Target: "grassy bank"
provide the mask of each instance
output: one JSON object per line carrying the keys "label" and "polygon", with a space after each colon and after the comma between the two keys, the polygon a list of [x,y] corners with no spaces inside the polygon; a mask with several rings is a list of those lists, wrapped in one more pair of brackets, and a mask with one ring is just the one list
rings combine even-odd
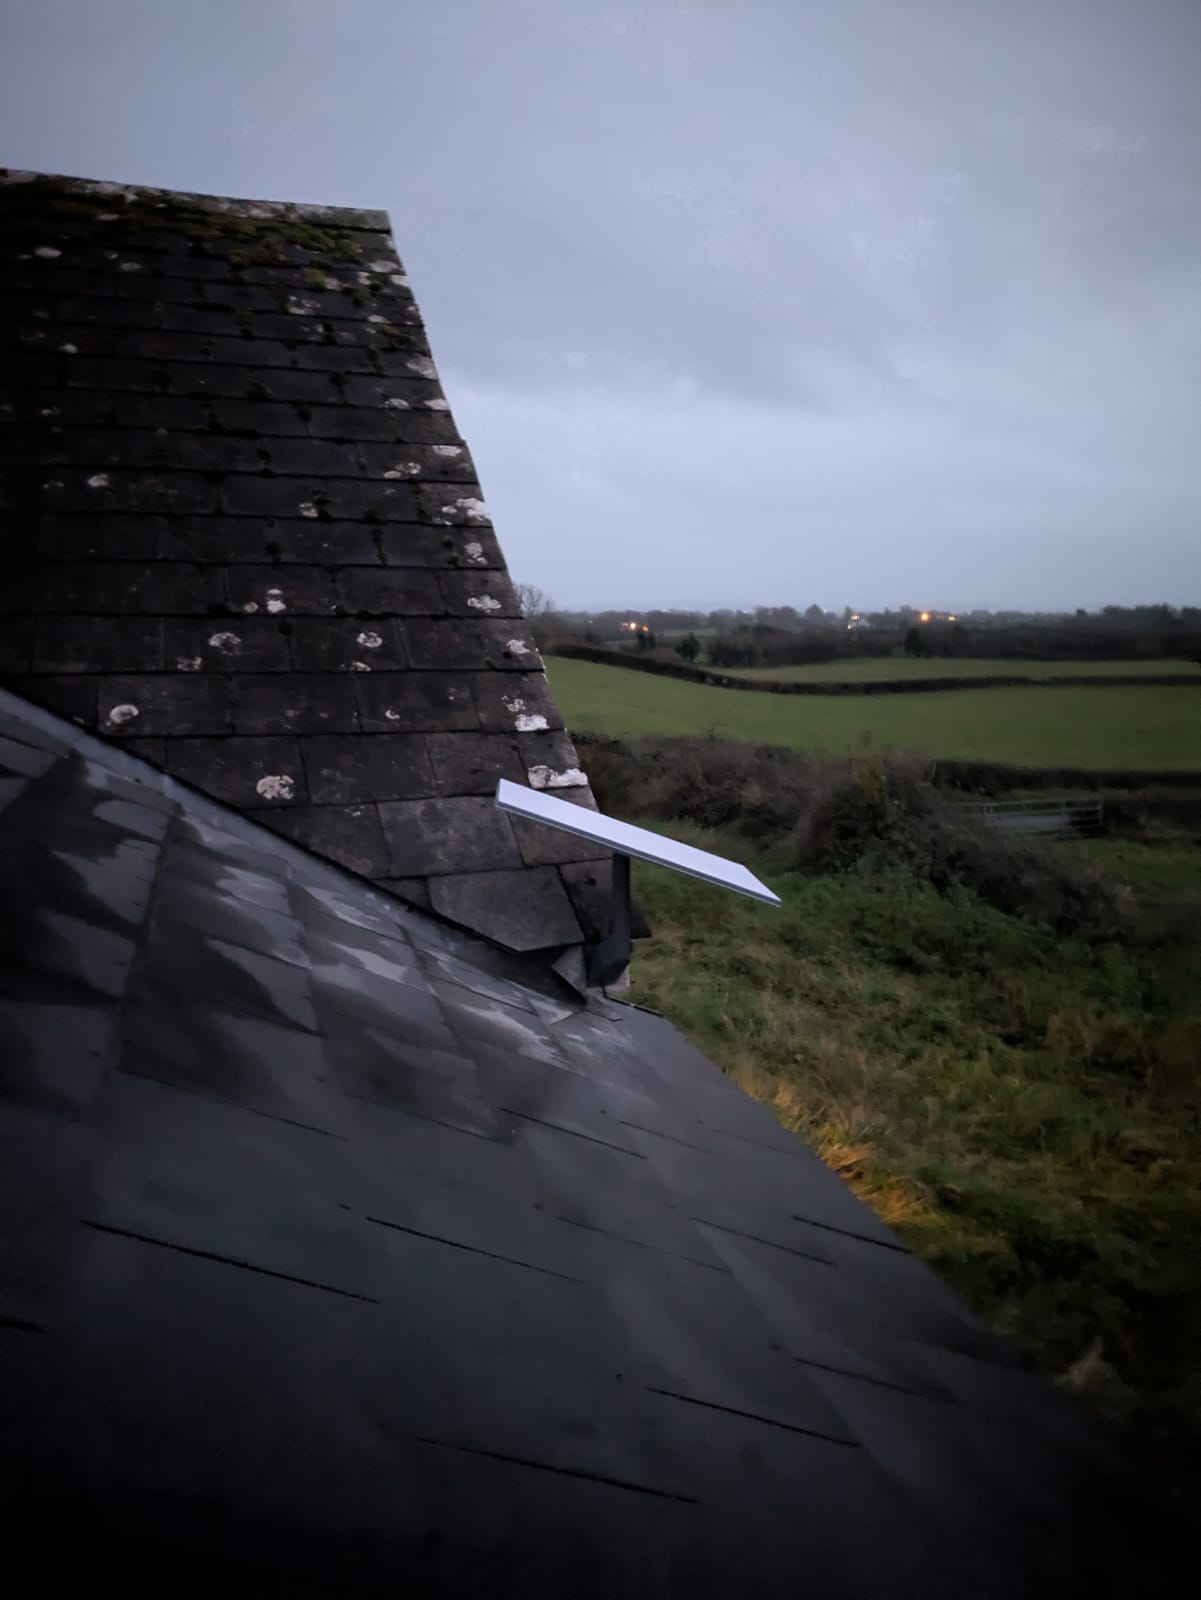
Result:
{"label": "grassy bank", "polygon": [[884,679],[921,679],[955,677],[1019,676],[1038,679],[1089,676],[1114,676],[1129,677],[1196,674],[1201,682],[1201,668],[1189,661],[1175,660],[1128,661],[1114,660],[1090,661],[1046,661],[1015,659],[917,658],[900,657],[896,658],[857,658],[798,666],[726,669],[733,676],[782,681],[874,681]]}
{"label": "grassy bank", "polygon": [[868,750],[910,751],[943,758],[973,758],[1017,764],[1091,768],[1201,767],[1201,692],[1187,687],[1025,688],[953,691],[939,694],[834,699],[763,695],[663,678],[572,659],[549,658],[547,666],[556,701],[569,727],[621,737],[714,733],[721,737],[831,754]]}
{"label": "grassy bank", "polygon": [[1194,1245],[1201,1228],[1201,1013],[1201,853],[1194,846],[1101,841],[1061,847],[1070,872],[1089,866],[1109,875],[1118,918],[1058,934],[960,885],[937,891],[923,873],[879,860],[835,871],[796,870],[782,841],[752,844],[739,832],[656,822],[658,830],[744,861],[768,880],[784,902],[776,912],[662,870],[635,864],[635,890],[655,933],[636,947],[631,998],[665,1013],[704,1051],[812,1145],[999,1330],[1016,1341],[1046,1371],[1119,1426],[1143,1455],[1194,1494],[1201,1483],[1201,1254]]}

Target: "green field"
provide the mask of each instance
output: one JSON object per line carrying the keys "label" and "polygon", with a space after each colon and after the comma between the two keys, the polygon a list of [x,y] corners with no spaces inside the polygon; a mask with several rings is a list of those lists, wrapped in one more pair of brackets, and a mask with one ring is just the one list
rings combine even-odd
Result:
{"label": "green field", "polygon": [[547,667],[556,701],[569,729],[620,737],[715,734],[725,738],[832,754],[892,750],[942,758],[978,759],[1010,764],[1090,768],[1201,768],[1201,690],[1188,687],[1002,688],[891,696],[816,697],[776,695],[715,687],[572,659],[549,658]]}
{"label": "green field", "polygon": [[1037,678],[1091,676],[1195,675],[1201,682],[1201,668],[1189,661],[1175,660],[1119,661],[1059,661],[896,658],[857,658],[799,666],[726,669],[716,669],[734,676],[777,681],[866,681],[890,679],[1001,676]]}

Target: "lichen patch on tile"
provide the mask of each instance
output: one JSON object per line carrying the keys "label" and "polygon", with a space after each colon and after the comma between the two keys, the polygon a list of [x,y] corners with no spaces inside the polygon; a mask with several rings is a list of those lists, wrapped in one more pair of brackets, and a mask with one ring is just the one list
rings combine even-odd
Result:
{"label": "lichen patch on tile", "polygon": [[294,778],[289,774],[266,775],[257,781],[255,786],[257,794],[268,799],[292,799],[294,795]]}
{"label": "lichen patch on tile", "polygon": [[539,790],[548,789],[586,786],[588,780],[580,768],[568,768],[557,771],[546,765],[537,765],[527,770],[531,786]]}

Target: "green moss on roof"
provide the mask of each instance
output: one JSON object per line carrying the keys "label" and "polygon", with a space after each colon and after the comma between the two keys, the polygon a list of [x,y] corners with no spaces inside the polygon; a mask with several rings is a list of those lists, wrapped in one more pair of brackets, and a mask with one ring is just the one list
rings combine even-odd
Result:
{"label": "green moss on roof", "polygon": [[364,249],[373,254],[379,247],[377,241],[360,237],[365,230],[375,234],[387,230],[387,219],[380,213],[289,205],[284,203],[224,200],[160,190],[88,184],[82,181],[40,175],[13,182],[6,169],[0,169],[0,216],[6,226],[40,223],[55,219],[99,222],[102,215],[116,215],[103,225],[117,239],[123,227],[184,234],[202,255],[208,243],[238,244],[229,257],[234,266],[292,264],[286,252],[296,248],[328,261],[360,263]]}

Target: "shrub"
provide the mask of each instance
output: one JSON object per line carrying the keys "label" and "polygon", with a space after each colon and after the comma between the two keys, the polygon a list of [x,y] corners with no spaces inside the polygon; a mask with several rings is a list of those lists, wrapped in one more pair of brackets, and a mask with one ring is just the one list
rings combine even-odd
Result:
{"label": "shrub", "polygon": [[1074,866],[1031,844],[1013,840],[957,806],[931,785],[925,767],[915,762],[869,760],[848,762],[846,772],[820,795],[795,830],[797,856],[801,865],[820,871],[903,867],[944,894],[965,887],[1002,912],[1045,924],[1060,932],[1081,931],[1108,937],[1117,930],[1121,915],[1115,894],[1100,874]]}
{"label": "shrub", "polygon": [[913,760],[870,758],[823,760],[779,747],[743,745],[719,739],[648,740],[631,743],[584,734],[574,736],[599,805],[609,812],[693,823],[706,828],[737,827],[745,836],[777,844],[787,863],[820,874],[904,869],[946,895],[966,888],[997,909],[1056,929],[1107,936],[1120,925],[1121,911],[1113,891],[1099,874],[1070,864],[1035,845],[1010,838],[957,807],[947,792],[934,787],[930,765]]}

